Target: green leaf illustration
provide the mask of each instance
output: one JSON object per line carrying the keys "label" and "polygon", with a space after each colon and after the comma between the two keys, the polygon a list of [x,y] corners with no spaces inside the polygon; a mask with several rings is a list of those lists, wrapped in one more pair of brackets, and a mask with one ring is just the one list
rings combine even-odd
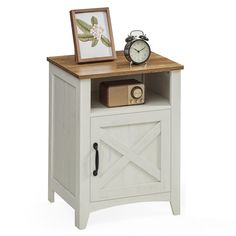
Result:
{"label": "green leaf illustration", "polygon": [[94,36],[91,34],[86,33],[84,34],[78,34],[78,36],[79,40],[83,42],[92,41],[94,40]]}
{"label": "green leaf illustration", "polygon": [[110,47],[111,47],[111,43],[109,39],[103,35],[101,37],[101,41],[105,46]]}
{"label": "green leaf illustration", "polygon": [[77,25],[81,31],[85,33],[89,33],[92,27],[92,26],[88,24],[82,20],[78,19],[76,19]]}
{"label": "green leaf illustration", "polygon": [[94,15],[93,17],[92,15],[91,20],[92,25],[98,24],[98,21],[96,17]]}
{"label": "green leaf illustration", "polygon": [[94,38],[92,41],[91,47],[95,47],[98,43],[98,39]]}

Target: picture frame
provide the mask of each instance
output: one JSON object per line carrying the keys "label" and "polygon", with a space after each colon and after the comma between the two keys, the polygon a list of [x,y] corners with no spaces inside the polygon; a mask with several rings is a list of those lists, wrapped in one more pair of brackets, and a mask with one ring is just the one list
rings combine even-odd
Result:
{"label": "picture frame", "polygon": [[111,22],[109,8],[108,7],[104,8],[100,8],[80,9],[70,11],[72,29],[75,52],[75,59],[77,63],[81,63],[92,62],[113,60],[116,58],[116,54],[114,42]]}

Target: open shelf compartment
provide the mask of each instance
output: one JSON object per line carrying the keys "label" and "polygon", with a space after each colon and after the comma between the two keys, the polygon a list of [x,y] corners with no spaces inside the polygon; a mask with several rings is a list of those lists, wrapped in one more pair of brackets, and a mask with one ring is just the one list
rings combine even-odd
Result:
{"label": "open shelf compartment", "polygon": [[[170,79],[169,72],[159,72],[161,73],[142,74],[129,76],[115,77],[106,78],[91,80],[91,116],[98,116],[118,114],[149,111],[157,110],[170,109]],[[115,107],[110,108],[103,105],[99,100],[99,87],[100,83],[104,81],[119,80],[125,80],[128,79],[135,79],[144,83],[145,85],[145,104],[127,106]]]}

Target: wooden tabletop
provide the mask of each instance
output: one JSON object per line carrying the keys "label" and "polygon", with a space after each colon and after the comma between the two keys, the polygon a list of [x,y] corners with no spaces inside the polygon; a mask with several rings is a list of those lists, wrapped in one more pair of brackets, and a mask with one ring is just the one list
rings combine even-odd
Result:
{"label": "wooden tabletop", "polygon": [[117,51],[117,59],[111,61],[91,63],[79,64],[75,63],[75,57],[76,56],[72,55],[49,57],[47,59],[49,62],[59,67],[65,71],[71,74],[80,79],[93,79],[114,76],[130,75],[135,74],[148,73],[161,72],[166,71],[179,70],[184,68],[184,66],[162,56],[152,52],[150,57],[146,64],[138,65],[133,65],[131,66],[124,56],[123,51]]}

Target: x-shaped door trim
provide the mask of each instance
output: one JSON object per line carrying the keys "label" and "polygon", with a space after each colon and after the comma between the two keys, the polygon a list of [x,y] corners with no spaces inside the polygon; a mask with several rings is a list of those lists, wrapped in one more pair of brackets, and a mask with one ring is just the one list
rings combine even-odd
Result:
{"label": "x-shaped door trim", "polygon": [[147,145],[151,143],[153,139],[159,135],[161,131],[160,125],[159,121],[155,126],[142,137],[133,147],[129,148],[127,147],[114,137],[110,135],[102,128],[100,130],[100,136],[102,141],[103,141],[122,155],[121,159],[118,161],[102,175],[100,180],[99,183],[101,189],[106,183],[107,183],[115,176],[120,173],[121,170],[130,162],[132,162],[159,181],[160,181],[161,177],[161,174],[159,169],[145,159],[145,160],[139,155],[138,155]]}

